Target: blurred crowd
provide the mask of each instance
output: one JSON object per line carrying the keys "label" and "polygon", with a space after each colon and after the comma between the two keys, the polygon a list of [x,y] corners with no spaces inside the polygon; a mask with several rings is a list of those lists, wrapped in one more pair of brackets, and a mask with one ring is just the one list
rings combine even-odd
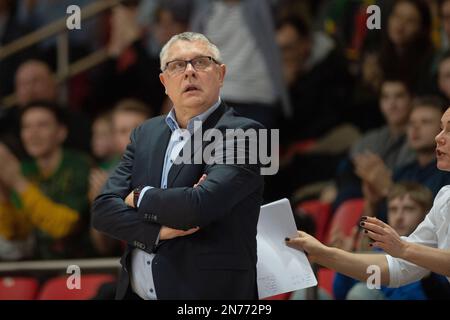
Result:
{"label": "blurred crowd", "polygon": [[[440,131],[440,120],[450,101],[450,0],[139,0],[126,0],[112,9],[82,23],[82,29],[69,31],[69,61],[73,62],[94,51],[106,47],[108,56],[105,61],[60,83],[55,75],[57,55],[55,38],[50,38],[0,61],[0,243],[0,261],[118,256],[126,245],[90,228],[90,206],[119,160],[128,143],[131,131],[149,118],[168,113],[172,107],[159,80],[160,67],[159,50],[173,35],[190,30],[203,33],[220,48],[227,72],[220,98],[244,116],[257,120],[270,129],[280,129],[280,168],[278,174],[266,177],[265,202],[286,197],[290,199],[300,226],[304,224],[317,231],[316,221],[308,222],[309,213],[302,204],[313,201],[328,208],[330,221],[337,210],[349,199],[362,199],[364,215],[376,216],[392,225],[400,235],[408,235],[421,222],[440,188],[450,183],[450,174],[436,169],[435,137]],[[0,0],[0,48],[57,19],[66,17],[66,8],[75,2],[81,7],[91,4],[96,0]],[[367,292],[352,280],[340,275],[335,276],[334,298],[430,299],[450,291],[438,276],[431,274],[429,278],[393,292],[389,289]],[[329,243],[347,250],[369,250],[356,227],[346,234],[337,227],[326,232]],[[367,7],[374,4],[380,7],[380,29],[367,29]],[[1,105],[10,94],[15,97],[13,106]]]}

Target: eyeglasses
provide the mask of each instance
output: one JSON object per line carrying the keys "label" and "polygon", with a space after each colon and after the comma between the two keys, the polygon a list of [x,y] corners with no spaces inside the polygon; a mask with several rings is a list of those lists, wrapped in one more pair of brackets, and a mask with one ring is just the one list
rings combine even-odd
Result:
{"label": "eyeglasses", "polygon": [[166,63],[165,67],[163,71],[168,70],[169,74],[174,75],[182,73],[185,71],[188,64],[191,64],[193,68],[197,71],[202,71],[206,69],[213,63],[219,64],[219,62],[213,58],[209,56],[201,56],[190,60],[174,60]]}

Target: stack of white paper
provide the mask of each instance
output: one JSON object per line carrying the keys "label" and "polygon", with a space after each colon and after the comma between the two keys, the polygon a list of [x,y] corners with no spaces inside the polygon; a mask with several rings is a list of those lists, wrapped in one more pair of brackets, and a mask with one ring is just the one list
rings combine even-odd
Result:
{"label": "stack of white paper", "polygon": [[257,271],[258,290],[260,299],[317,285],[317,281],[308,260],[303,252],[286,246],[285,241],[285,237],[296,237],[297,231],[294,218],[289,201],[286,198],[278,201],[262,206],[258,223],[257,232],[257,252],[258,256]]}

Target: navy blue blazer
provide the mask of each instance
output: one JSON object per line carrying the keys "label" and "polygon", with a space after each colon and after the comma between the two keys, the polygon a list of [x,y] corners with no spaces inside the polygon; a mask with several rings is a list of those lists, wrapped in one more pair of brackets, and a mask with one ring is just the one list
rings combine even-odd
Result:
{"label": "navy blue blazer", "polygon": [[[136,248],[156,254],[152,267],[155,287],[158,299],[257,299],[256,270],[257,256],[256,231],[264,185],[259,164],[218,164],[173,164],[169,172],[167,189],[160,189],[163,161],[171,133],[163,115],[149,120],[132,132],[130,142],[118,166],[93,204],[92,221],[94,228],[113,237],[128,242],[128,247],[121,260],[122,270],[115,297],[122,300],[129,289],[131,266],[130,252]],[[234,110],[223,103],[203,122],[203,132],[209,128],[215,128],[223,132],[227,129],[262,129],[259,123],[237,115]],[[187,230],[198,225],[200,230],[191,235],[168,240],[155,245],[160,229],[162,225],[177,229]],[[123,200],[136,186],[155,186],[146,192],[137,210],[126,205]],[[208,178],[196,188],[192,187],[205,172]]]}

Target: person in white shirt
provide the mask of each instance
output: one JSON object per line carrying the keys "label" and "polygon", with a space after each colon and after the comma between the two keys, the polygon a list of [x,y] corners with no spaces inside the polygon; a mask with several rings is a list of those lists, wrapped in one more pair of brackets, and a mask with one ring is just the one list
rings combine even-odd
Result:
{"label": "person in white shirt", "polygon": [[[327,247],[316,239],[305,232],[298,231],[298,236],[292,239],[286,238],[286,244],[291,247],[305,251],[310,262],[314,262],[361,281],[365,281],[372,275],[370,266],[378,266],[380,271],[382,285],[397,287],[419,280],[430,272],[445,275],[450,283],[450,185],[443,187],[436,196],[432,208],[423,221],[409,237],[400,237],[392,227],[373,217],[362,217],[360,224],[364,229],[365,234],[373,240],[371,246],[383,249],[386,254],[355,254],[336,248]],[[435,138],[437,145],[436,149],[437,167],[441,170],[450,171],[450,107],[441,118],[441,131]]]}

